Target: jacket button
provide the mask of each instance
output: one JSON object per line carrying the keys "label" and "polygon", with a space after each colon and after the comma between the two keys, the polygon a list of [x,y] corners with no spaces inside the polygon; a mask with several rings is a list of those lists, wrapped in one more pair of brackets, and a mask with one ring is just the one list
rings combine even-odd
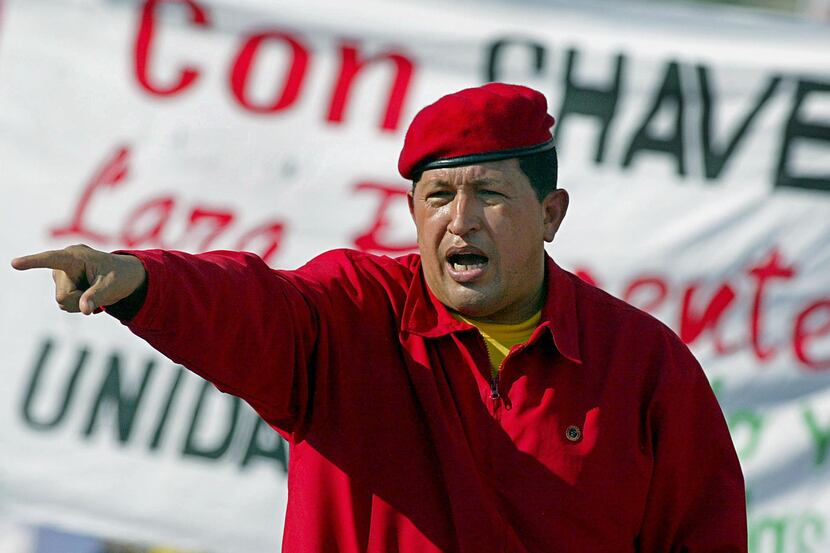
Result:
{"label": "jacket button", "polygon": [[570,426],[565,430],[565,435],[568,440],[574,442],[580,439],[582,434],[580,429],[576,426]]}

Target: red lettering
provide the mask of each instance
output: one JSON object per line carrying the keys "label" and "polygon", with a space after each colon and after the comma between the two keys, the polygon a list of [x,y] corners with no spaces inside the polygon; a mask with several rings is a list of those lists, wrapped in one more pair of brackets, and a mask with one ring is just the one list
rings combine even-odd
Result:
{"label": "red lettering", "polygon": [[327,120],[331,122],[341,122],[353,81],[357,74],[371,64],[385,59],[391,61],[395,64],[395,77],[390,90],[385,112],[380,125],[381,130],[393,131],[397,129],[413,71],[413,64],[411,60],[402,54],[394,52],[388,52],[360,60],[357,47],[351,44],[342,44],[341,49],[341,64],[338,77],[331,100]]}
{"label": "red lettering", "polygon": [[[270,262],[279,249],[285,228],[283,223],[272,221],[254,228],[242,236],[237,244],[236,249],[242,251],[251,251],[258,254],[266,263]],[[253,249],[250,244],[256,241],[263,242],[257,250]]]}
{"label": "red lettering", "polygon": [[[813,370],[825,370],[830,369],[830,355],[821,359],[812,358],[808,352],[809,342],[816,338],[830,336],[830,299],[822,299],[811,304],[798,315],[794,324],[793,345],[795,355],[800,361]],[[821,316],[823,312],[825,321],[811,327],[811,321]]]}
{"label": "red lettering", "polygon": [[354,240],[355,247],[363,251],[368,251],[390,253],[402,253],[411,252],[417,249],[417,242],[393,243],[384,241],[382,234],[388,228],[390,220],[387,213],[393,201],[406,199],[407,193],[407,187],[392,186],[371,182],[361,182],[356,185],[355,190],[373,190],[382,195],[370,227],[367,231],[357,236]]}
{"label": "red lettering", "polygon": [[[718,355],[727,355],[745,347],[752,347],[752,352],[759,361],[764,362],[776,354],[780,339],[767,345],[764,341],[764,303],[774,279],[791,280],[797,275],[796,267],[787,264],[778,250],[774,248],[762,261],[746,268],[744,274],[754,282],[755,287],[739,297],[740,291],[744,289],[728,281],[714,285],[712,293],[705,293],[699,284],[693,282],[684,288],[680,307],[679,324],[675,329],[684,343],[690,344],[698,340],[708,332],[712,338],[715,351]],[[830,297],[822,297],[809,303],[792,319],[792,356],[803,366],[810,370],[830,370]],[[628,283],[621,296],[626,301],[648,311],[656,309],[674,296],[671,289],[661,277],[646,275],[637,277]],[[744,305],[750,306],[746,333],[740,342],[725,344],[720,333],[728,316],[740,306],[742,311]],[[596,286],[599,280],[590,268],[578,267],[572,271],[581,279]]]}
{"label": "red lettering", "polygon": [[582,267],[578,268],[574,268],[573,272],[576,276],[585,282],[595,287],[599,287],[598,281],[591,271],[589,269]]}
{"label": "red lettering", "polygon": [[768,281],[775,278],[786,279],[791,279],[795,273],[794,267],[782,265],[780,254],[777,250],[773,250],[768,260],[764,263],[749,269],[748,274],[757,280],[751,314],[751,327],[752,347],[758,359],[762,361],[769,360],[776,350],[774,347],[764,347],[761,343],[762,324],[761,319],[763,314],[762,305],[765,288]]}
{"label": "red lettering", "polygon": [[[248,38],[240,50],[233,64],[231,74],[231,87],[234,96],[241,105],[250,111],[258,113],[271,113],[284,109],[294,103],[300,91],[306,72],[309,55],[307,49],[297,40],[289,34],[277,31],[270,31],[257,34]],[[291,66],[280,93],[269,105],[258,105],[248,99],[246,91],[251,67],[262,43],[267,40],[283,42],[290,46],[292,54]]]}
{"label": "red lettering", "polygon": [[[311,56],[311,52],[298,35],[272,28],[243,37],[229,70],[228,83],[235,101],[247,111],[259,114],[271,114],[288,109],[296,103],[303,89]],[[378,126],[381,131],[396,131],[399,127],[416,66],[411,58],[398,50],[388,49],[373,55],[365,55],[354,42],[343,42],[338,45],[339,65],[332,89],[325,118],[328,123],[339,124],[343,122],[353,88],[360,75],[372,66],[382,65],[390,69],[388,93]],[[184,64],[177,68],[171,83],[161,83],[152,76],[152,58],[162,4],[180,4],[186,11],[190,24],[199,27],[211,27],[210,14],[197,0],[144,0],[138,20],[133,47],[133,67],[136,79],[142,89],[155,96],[169,96],[178,94],[191,87],[204,71],[193,64]],[[267,97],[255,97],[251,81],[263,47],[272,44],[285,46],[288,62],[275,78],[273,93],[266,93]],[[373,99],[372,106],[381,104]]]}
{"label": "red lettering", "polygon": [[[668,287],[665,281],[661,277],[640,277],[631,282],[623,294],[623,300],[647,312],[653,312],[661,305],[668,295]],[[646,295],[646,300],[635,301],[638,296],[644,293],[644,290]]]}
{"label": "red lettering", "polygon": [[692,344],[707,328],[712,332],[717,352],[723,354],[734,350],[736,346],[731,347],[725,346],[717,332],[721,318],[736,298],[736,293],[728,283],[723,283],[706,304],[702,311],[696,311],[693,305],[695,296],[699,285],[693,284],[687,287],[684,293],[682,302],[679,327],[679,335],[685,344]]}
{"label": "red lettering", "polygon": [[136,77],[143,89],[155,95],[162,96],[173,95],[180,92],[193,83],[199,75],[198,70],[191,66],[184,66],[179,73],[178,80],[173,84],[166,86],[154,84],[149,77],[149,52],[155,33],[155,16],[158,6],[164,2],[177,3],[182,3],[189,8],[191,22],[199,26],[205,26],[209,25],[207,13],[195,0],[146,0],[143,7],[134,45],[134,66]]}
{"label": "red lettering", "polygon": [[202,238],[196,247],[197,251],[206,251],[210,249],[213,242],[227,229],[234,219],[234,213],[227,211],[222,211],[196,206],[191,211],[187,227],[183,235],[179,240],[179,248],[185,243],[191,241],[191,235],[197,233],[200,227],[206,229]]}
{"label": "red lettering", "polygon": [[112,188],[120,185],[128,173],[128,164],[129,148],[122,146],[116,149],[114,155],[106,159],[102,165],[85,186],[71,218],[68,224],[50,229],[51,236],[55,238],[63,238],[69,236],[77,237],[88,241],[97,242],[102,244],[108,242],[109,237],[101,233],[91,230],[85,223],[85,216],[90,203],[96,192],[100,189],[108,187]]}
{"label": "red lettering", "polygon": [[[108,234],[91,230],[88,223],[92,218],[88,211],[95,195],[102,187],[114,187],[125,182],[130,170],[129,163],[130,149],[123,146],[117,148],[113,155],[105,159],[85,186],[68,224],[52,228],[51,235],[56,238],[75,237],[91,242],[108,243],[124,248],[147,247],[170,248],[172,243],[167,239],[176,230],[183,229],[173,243],[178,249],[201,251],[215,248],[215,243],[227,234],[234,223],[238,223],[240,218],[235,210],[212,208],[198,203],[191,208],[170,194],[147,198],[130,210],[120,225],[121,231]],[[285,227],[282,222],[272,220],[248,230],[238,237],[236,249],[251,249],[253,245],[267,263],[279,250]],[[113,227],[118,228],[118,220],[110,220]]]}
{"label": "red lettering", "polygon": [[[173,196],[164,196],[150,200],[141,204],[127,217],[121,237],[121,241],[129,248],[134,248],[139,245],[164,248],[161,238],[161,234],[169,221],[175,204]],[[147,229],[142,229],[143,224],[147,224]]]}

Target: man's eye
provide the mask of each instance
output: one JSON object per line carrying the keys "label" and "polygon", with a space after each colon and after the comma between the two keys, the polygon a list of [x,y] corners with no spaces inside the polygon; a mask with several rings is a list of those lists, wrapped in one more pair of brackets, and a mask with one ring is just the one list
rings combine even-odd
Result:
{"label": "man's eye", "polygon": [[437,199],[435,200],[452,199],[452,193],[447,191],[435,191],[427,194],[427,199]]}
{"label": "man's eye", "polygon": [[488,190],[484,189],[486,190],[481,190],[480,193],[481,194],[487,197],[499,197],[501,198],[506,197],[503,193],[493,190]]}

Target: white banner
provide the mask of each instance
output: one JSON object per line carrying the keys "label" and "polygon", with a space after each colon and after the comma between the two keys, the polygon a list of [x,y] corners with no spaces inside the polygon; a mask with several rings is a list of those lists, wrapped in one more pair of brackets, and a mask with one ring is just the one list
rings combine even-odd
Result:
{"label": "white banner", "polygon": [[[572,8],[500,3],[356,2],[210,2],[206,0],[4,0],[0,2],[0,169],[5,201],[0,204],[0,259],[81,242],[97,248],[247,249],[259,253],[274,267],[292,268],[328,248],[349,247],[393,255],[413,250],[414,236],[396,163],[406,126],[416,111],[446,93],[492,80],[527,83],[548,95],[560,156],[560,185],[571,193],[571,210],[550,252],[562,265],[664,320],[694,349],[719,395],[747,477],[751,551],[830,552],[830,32],[805,22],[737,19],[727,12],[671,11],[600,5]],[[68,316],[55,309],[48,273],[20,274],[0,271],[0,333],[3,374],[0,385],[0,514],[1,520],[48,524],[123,539],[161,542],[228,553],[278,551],[284,512],[287,452],[284,444],[239,401],[222,394],[149,348],[108,316]]]}

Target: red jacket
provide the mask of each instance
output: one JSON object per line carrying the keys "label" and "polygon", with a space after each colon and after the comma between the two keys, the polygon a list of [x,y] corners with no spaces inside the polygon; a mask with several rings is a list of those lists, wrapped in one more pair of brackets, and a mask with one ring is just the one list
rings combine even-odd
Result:
{"label": "red jacket", "polygon": [[421,273],[418,255],[394,259],[341,250],[323,254],[296,271],[272,270],[253,254],[214,252],[196,256],[164,251],[133,252],[147,268],[149,287],[144,305],[127,326],[163,353],[214,383],[221,390],[242,397],[290,442],[289,490],[283,549],[290,552],[668,552],[743,552],[747,548],[744,488],[741,470],[719,406],[699,365],[675,335],[655,319],[585,283],[547,260],[547,297],[540,324],[526,344],[515,347],[504,362],[494,400],[485,343],[475,328],[454,319],[429,291]]}

